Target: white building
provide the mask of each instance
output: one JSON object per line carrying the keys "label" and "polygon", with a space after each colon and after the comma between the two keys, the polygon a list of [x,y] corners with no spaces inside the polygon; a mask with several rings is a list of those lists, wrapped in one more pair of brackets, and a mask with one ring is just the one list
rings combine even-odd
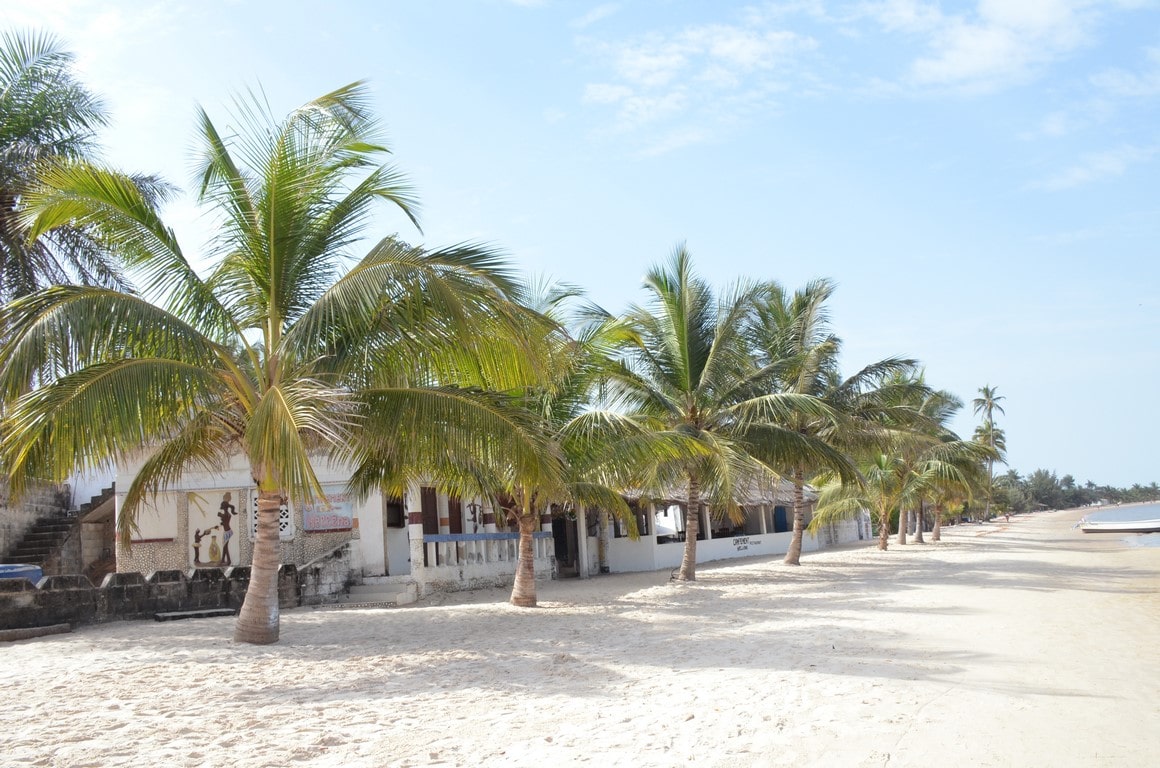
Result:
{"label": "white building", "polygon": [[[360,502],[345,492],[349,474],[344,467],[321,466],[316,469],[327,503],[304,508],[289,502],[283,507],[280,530],[283,562],[304,565],[351,544],[354,582],[415,584],[414,594],[511,584],[517,557],[517,536],[486,500],[449,497],[430,486],[415,484],[402,499],[374,495]],[[239,459],[221,472],[187,472],[180,487],[160,493],[140,510],[131,547],[116,543],[116,569],[120,572],[247,566],[251,563],[257,498],[247,465]],[[536,577],[588,577],[596,574],[678,568],[683,554],[686,504],[679,494],[669,493],[667,499],[631,501],[637,512],[638,539],[630,539],[626,525],[594,510],[586,513],[582,533],[575,512],[543,516],[536,543]],[[792,486],[785,482],[775,490],[748,493],[740,523],[709,515],[702,506],[698,562],[785,553],[792,537]],[[827,526],[815,533],[804,533],[803,551],[870,538],[868,519],[857,519]],[[139,465],[120,467],[116,480],[118,516],[127,489]]]}

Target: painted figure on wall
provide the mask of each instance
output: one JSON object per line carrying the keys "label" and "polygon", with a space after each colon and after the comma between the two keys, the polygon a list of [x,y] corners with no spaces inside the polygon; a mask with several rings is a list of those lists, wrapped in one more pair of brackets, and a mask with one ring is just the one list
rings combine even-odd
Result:
{"label": "painted figure on wall", "polygon": [[239,519],[245,520],[246,510],[246,489],[231,488],[189,493],[187,509],[188,562],[197,568],[230,567],[237,564],[244,564],[244,547],[237,535]]}
{"label": "painted figure on wall", "polygon": [[201,552],[202,540],[208,533],[208,531],[203,531],[199,528],[195,530],[193,538],[194,560],[194,565],[199,566],[203,564],[201,560]]}
{"label": "painted figure on wall", "polygon": [[236,508],[231,502],[232,497],[230,492],[225,492],[217,514],[220,521],[220,526],[223,536],[222,553],[218,564],[224,566],[232,565],[232,559],[230,551],[230,543],[233,533],[231,525],[231,518],[237,515]]}

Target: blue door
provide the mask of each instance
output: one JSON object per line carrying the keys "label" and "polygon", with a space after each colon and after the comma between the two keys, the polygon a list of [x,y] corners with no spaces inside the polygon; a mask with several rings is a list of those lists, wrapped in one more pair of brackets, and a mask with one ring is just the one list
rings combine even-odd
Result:
{"label": "blue door", "polygon": [[774,533],[786,532],[790,530],[787,520],[787,509],[783,506],[775,506],[774,511]]}

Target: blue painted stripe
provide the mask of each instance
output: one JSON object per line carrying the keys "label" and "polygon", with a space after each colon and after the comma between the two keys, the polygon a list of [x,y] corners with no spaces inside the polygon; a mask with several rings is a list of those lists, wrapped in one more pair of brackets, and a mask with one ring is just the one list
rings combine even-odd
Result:
{"label": "blue painted stripe", "polygon": [[[496,533],[454,534],[425,534],[422,539],[426,543],[444,543],[457,542],[480,541],[519,540],[520,533],[498,532]],[[552,533],[544,531],[533,532],[533,539],[552,539]]]}

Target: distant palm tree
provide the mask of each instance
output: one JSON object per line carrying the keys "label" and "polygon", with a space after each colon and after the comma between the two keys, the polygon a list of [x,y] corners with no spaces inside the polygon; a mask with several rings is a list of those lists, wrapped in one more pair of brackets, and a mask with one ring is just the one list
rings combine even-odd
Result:
{"label": "distant palm tree", "polygon": [[888,547],[891,515],[903,507],[908,495],[909,468],[900,457],[878,451],[859,466],[862,484],[843,483],[840,479],[827,477],[820,490],[817,507],[811,525],[815,527],[837,519],[845,519],[861,514],[863,510],[868,510],[875,516],[878,526],[878,549],[885,551]]}
{"label": "distant palm tree", "polygon": [[920,385],[907,376],[917,364],[912,360],[890,358],[871,364],[849,377],[841,378],[838,362],[842,341],[832,333],[826,304],[836,288],[829,280],[815,280],[791,295],[774,282],[767,285],[758,306],[754,335],[761,363],[767,374],[757,389],[819,398],[830,410],[821,418],[798,413],[782,426],[824,443],[835,451],[822,465],[797,464],[787,469],[794,491],[794,515],[791,542],[783,562],[790,565],[799,565],[805,524],[805,478],[823,469],[840,469],[852,477],[856,472],[844,454],[882,443],[892,429],[909,422],[913,416],[904,402],[904,393]]}
{"label": "distant palm tree", "polygon": [[[944,506],[969,499],[979,480],[980,456],[991,456],[990,452],[968,441],[962,441],[949,428],[949,422],[962,407],[962,401],[950,392],[943,390],[930,390],[922,399],[917,409],[925,421],[925,427],[915,430],[916,434],[909,440],[904,441],[903,453],[918,467],[934,457],[947,464],[955,471],[932,475],[918,492],[916,542],[923,543],[922,508],[924,501],[930,501],[935,507],[935,518],[932,539],[938,542],[941,538],[941,511]],[[904,543],[904,530],[900,523],[900,541]]]}
{"label": "distant palm tree", "polygon": [[[73,55],[61,48],[58,40],[48,34],[4,32],[0,36],[0,304],[49,285],[79,280],[83,283],[116,287],[126,287],[117,262],[91,228],[68,223],[31,239],[23,215],[25,198],[43,170],[58,162],[75,160],[96,154],[96,131],[108,122],[104,104],[77,80],[72,69]],[[165,188],[144,176],[137,183],[155,195],[164,194]]]}
{"label": "distant palm tree", "polygon": [[[997,448],[995,442],[994,415],[995,411],[1005,414],[1004,409],[998,403],[1006,398],[997,394],[997,387],[985,385],[978,390],[980,396],[973,399],[972,403],[975,415],[982,414],[984,422],[988,429],[988,445],[993,451]],[[987,458],[987,492],[985,501],[984,518],[991,519],[990,509],[993,486],[993,458]]]}
{"label": "distant palm tree", "polygon": [[[31,475],[60,478],[80,467],[106,466],[148,451],[143,467],[127,488],[120,522],[126,540],[143,498],[178,481],[187,470],[222,467],[232,456],[245,456],[257,491],[257,530],[249,588],[236,623],[236,641],[268,644],[278,640],[278,515],[282,498],[308,503],[322,494],[312,463],[320,457],[361,465],[375,436],[451,452],[472,449],[484,436],[524,462],[537,446],[490,405],[480,386],[516,387],[538,382],[542,336],[551,329],[508,299],[515,287],[497,254],[475,246],[426,251],[387,237],[356,260],[350,256],[375,202],[388,201],[413,218],[413,200],[402,176],[385,163],[363,84],[355,83],[313,100],[278,122],[258,103],[239,104],[244,129],[228,141],[204,112],[200,113],[200,197],[221,216],[216,265],[203,278],[131,178],[81,162],[53,169],[28,201],[34,237],[76,222],[96,228],[126,261],[150,299],[103,288],[54,286],[17,301],[5,310],[13,334],[0,355],[0,390],[15,401],[0,450],[15,486]],[[42,384],[22,395],[28,381]]]}
{"label": "distant palm tree", "polygon": [[958,496],[969,496],[972,482],[983,459],[994,454],[990,447],[959,439],[946,425],[963,404],[951,393],[926,387],[923,374],[895,374],[889,397],[906,423],[891,432],[886,449],[872,451],[861,466],[865,487],[845,487],[828,477],[819,498],[815,523],[846,517],[866,508],[878,515],[880,549],[887,549],[891,515],[899,512],[898,542],[905,545],[908,512],[920,508],[926,499],[938,505]]}
{"label": "distant palm tree", "polygon": [[879,528],[879,550],[888,550],[891,516],[898,510],[900,530],[905,527],[905,513],[925,498],[937,498],[955,488],[966,494],[971,482],[971,469],[989,449],[967,441],[931,442],[917,457],[908,457],[900,453],[880,452],[870,455],[860,467],[863,484],[843,483],[831,476],[827,478],[820,491],[817,509],[811,528],[859,514],[864,510],[870,510],[876,515]]}
{"label": "distant palm tree", "polygon": [[762,483],[773,484],[783,469],[799,465],[829,465],[849,467],[840,453],[822,440],[784,426],[797,417],[816,419],[834,418],[832,410],[811,394],[771,393],[760,388],[770,371],[760,365],[751,335],[764,285],[741,281],[717,298],[706,283],[695,276],[687,249],[679,245],[667,264],[651,269],[644,280],[651,302],[631,309],[625,319],[634,336],[626,343],[627,365],[609,378],[622,404],[634,415],[654,420],[688,437],[702,448],[700,455],[668,465],[673,480],[686,488],[685,546],[678,578],[687,582],[696,578],[696,549],[702,501],[725,514],[738,514],[738,497]]}

